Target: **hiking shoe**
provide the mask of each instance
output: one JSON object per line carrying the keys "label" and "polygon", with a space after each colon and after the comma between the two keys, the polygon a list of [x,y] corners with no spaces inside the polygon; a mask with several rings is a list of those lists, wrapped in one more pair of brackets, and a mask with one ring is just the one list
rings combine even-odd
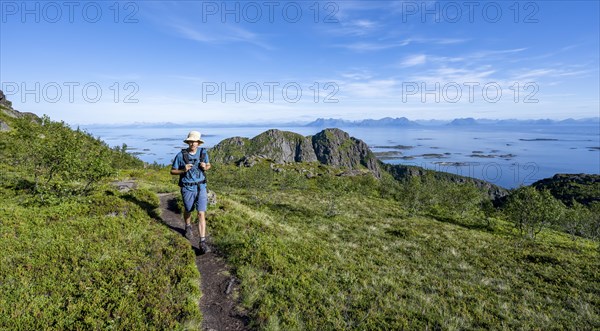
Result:
{"label": "hiking shoe", "polygon": [[189,240],[191,240],[193,237],[193,233],[191,224],[189,224],[185,226],[185,237]]}
{"label": "hiking shoe", "polygon": [[203,253],[204,254],[209,253],[212,251],[206,242],[207,241],[201,241],[199,244],[200,248]]}

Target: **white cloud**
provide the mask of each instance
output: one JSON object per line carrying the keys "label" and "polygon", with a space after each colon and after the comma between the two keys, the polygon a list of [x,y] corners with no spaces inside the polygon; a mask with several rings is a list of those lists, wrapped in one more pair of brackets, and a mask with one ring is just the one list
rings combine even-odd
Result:
{"label": "white cloud", "polygon": [[407,38],[407,40],[396,42],[387,43],[369,42],[359,42],[347,44],[342,44],[334,45],[335,47],[339,47],[348,49],[353,51],[360,52],[379,51],[393,48],[406,46],[410,44],[411,40]]}
{"label": "white cloud", "polygon": [[470,82],[485,83],[499,81],[496,79],[490,76],[497,72],[488,66],[481,67],[470,69],[472,68],[448,67],[444,66],[439,68],[429,70],[423,73],[420,73],[409,78],[410,80],[428,83],[440,83],[455,82],[460,84]]}
{"label": "white cloud", "polygon": [[187,39],[202,43],[213,44],[244,43],[250,44],[268,50],[272,50],[276,48],[265,41],[263,36],[238,26],[220,23],[212,24],[204,24],[196,25],[188,22],[182,18],[171,18],[160,22],[159,24],[166,26],[172,31],[181,37]]}
{"label": "white cloud", "polygon": [[410,67],[423,64],[426,62],[427,58],[428,57],[424,54],[415,54],[417,55],[412,55],[407,57],[401,62],[401,66],[406,67]]}
{"label": "white cloud", "polygon": [[547,78],[570,77],[578,77],[587,75],[593,72],[593,70],[573,70],[569,68],[538,68],[536,69],[525,69],[521,72],[516,75],[512,78],[517,81],[536,80]]}
{"label": "white cloud", "polygon": [[476,52],[469,55],[467,55],[467,57],[472,58],[483,58],[494,57],[494,56],[510,54],[519,53],[524,51],[528,49],[526,48],[515,48],[517,49],[496,50],[485,50]]}
{"label": "white cloud", "polygon": [[353,72],[348,72],[340,74],[341,77],[352,80],[367,80],[372,78],[373,74],[370,72],[366,70],[357,70]]}
{"label": "white cloud", "polygon": [[373,21],[365,19],[358,19],[360,20],[353,21],[352,24],[360,28],[369,30],[375,28],[377,25],[377,23]]}
{"label": "white cloud", "polygon": [[378,51],[407,46],[411,44],[421,44],[444,45],[462,43],[468,40],[465,39],[430,38],[410,38],[386,42],[380,41],[379,40],[375,41],[357,42],[345,44],[337,44],[332,46],[339,47],[359,52],[363,52]]}
{"label": "white cloud", "polygon": [[372,20],[364,19],[358,19],[354,20],[344,21],[339,21],[339,24],[327,26],[330,29],[326,30],[335,35],[346,35],[355,37],[356,36],[362,36],[373,33],[379,29],[381,25],[380,23]]}

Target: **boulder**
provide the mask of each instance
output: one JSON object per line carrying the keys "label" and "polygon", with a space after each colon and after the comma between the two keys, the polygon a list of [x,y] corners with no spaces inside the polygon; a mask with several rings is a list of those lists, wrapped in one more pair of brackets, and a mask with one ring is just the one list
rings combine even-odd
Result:
{"label": "boulder", "polygon": [[0,132],[9,131],[11,130],[10,126],[5,122],[1,120],[0,121]]}

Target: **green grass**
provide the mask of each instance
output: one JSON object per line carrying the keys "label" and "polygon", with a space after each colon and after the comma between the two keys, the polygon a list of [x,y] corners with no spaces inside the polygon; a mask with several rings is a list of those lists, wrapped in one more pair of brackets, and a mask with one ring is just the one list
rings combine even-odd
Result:
{"label": "green grass", "polygon": [[[219,195],[219,206],[209,213],[209,228],[217,244],[225,253],[241,280],[243,304],[259,328],[268,330],[419,329],[591,329],[600,327],[600,263],[596,243],[581,239],[573,242],[565,233],[543,231],[536,242],[523,241],[510,224],[500,219],[494,220],[493,225],[476,227],[474,220],[437,217],[443,221],[421,215],[411,216],[395,199],[382,197],[376,183],[366,179],[351,179],[326,176],[313,180],[308,180],[295,175],[262,173],[259,169],[224,168],[213,173],[213,188]],[[247,176],[257,181],[254,186]]]}
{"label": "green grass", "polygon": [[[112,148],[88,134],[45,117],[37,121],[9,118],[0,111],[0,118],[7,121],[13,130],[0,133],[0,291],[0,330],[72,329],[177,330],[199,328],[202,317],[198,308],[200,293],[199,275],[195,265],[195,256],[188,242],[159,221],[157,192],[173,190],[167,174],[151,169],[142,169],[143,162],[125,153],[125,148]],[[114,179],[137,179],[140,187],[128,193],[120,193],[107,183]]]}
{"label": "green grass", "polygon": [[199,276],[194,263],[194,254],[185,240],[150,217],[147,210],[139,206],[157,206],[156,197],[150,191],[139,190],[126,194],[110,191],[68,201],[50,207],[20,206],[16,198],[6,200],[0,208],[0,324],[0,329],[15,330],[52,329],[128,329],[133,330],[198,328],[201,318],[197,306],[200,295],[198,282]]}

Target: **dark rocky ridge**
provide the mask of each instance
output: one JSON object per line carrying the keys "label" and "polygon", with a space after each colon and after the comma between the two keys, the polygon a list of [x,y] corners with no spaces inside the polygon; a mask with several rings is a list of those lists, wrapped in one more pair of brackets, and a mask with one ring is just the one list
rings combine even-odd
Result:
{"label": "dark rocky ridge", "polygon": [[347,168],[352,170],[367,169],[378,179],[381,175],[380,165],[375,156],[363,141],[349,136],[347,132],[337,129],[326,129],[313,136],[304,136],[291,132],[271,129],[251,139],[238,137],[225,139],[211,149],[211,159],[215,162],[243,164],[249,166],[258,159],[267,159],[272,162],[281,164],[295,162],[318,162],[322,164]]}

